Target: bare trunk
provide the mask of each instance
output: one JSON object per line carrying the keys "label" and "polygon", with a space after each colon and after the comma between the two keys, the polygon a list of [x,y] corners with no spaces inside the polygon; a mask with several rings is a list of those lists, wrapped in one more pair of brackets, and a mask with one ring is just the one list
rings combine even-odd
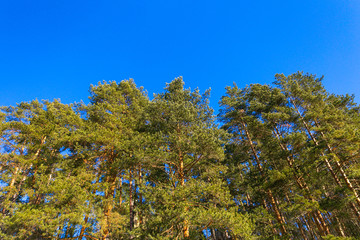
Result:
{"label": "bare trunk", "polygon": [[[17,165],[15,168],[14,174],[13,172],[12,177],[12,178],[9,184],[9,192],[7,196],[6,195],[6,200],[7,200],[11,199],[11,195],[12,195],[14,191],[14,187],[17,177],[18,173],[20,169]],[[3,214],[7,214],[8,212],[8,210],[4,207],[6,206],[2,206],[1,213]]]}
{"label": "bare trunk", "polygon": [[211,234],[212,240],[217,240],[216,237],[216,233],[214,228],[211,228]]}
{"label": "bare trunk", "polygon": [[[21,187],[23,183],[26,179],[29,172],[33,165],[31,163],[27,171],[23,171],[23,176],[16,189],[14,189],[14,187],[16,180],[18,176],[18,173],[22,171],[18,166],[16,167],[15,168],[15,173],[14,173],[10,183],[9,184],[10,189],[9,194],[7,197],[8,200],[15,201],[17,197],[18,197],[21,190]],[[30,160],[32,161],[37,160],[35,159],[39,156],[41,149],[40,147],[35,153],[32,159]],[[45,143],[46,139],[46,136],[45,136],[41,138],[41,141],[40,146],[41,146]],[[21,147],[23,148],[20,151],[22,155],[25,147]],[[3,207],[2,211],[4,214],[5,209]],[[36,201],[38,198],[39,197],[36,197]]]}
{"label": "bare trunk", "polygon": [[[298,169],[295,164],[294,165],[295,161],[294,159],[287,156],[286,158],[289,166],[294,169],[295,169],[294,174],[295,181],[297,182],[298,186],[301,190],[306,190],[306,198],[311,201],[315,201],[315,199],[311,196],[310,191],[310,190],[307,185],[302,176],[299,176],[295,173],[299,170]],[[317,224],[319,231],[322,232],[326,235],[330,233],[329,229],[319,210],[315,210],[314,215],[313,213],[314,220],[318,223],[320,223],[320,225]],[[275,130],[274,132],[279,142],[280,148],[284,151],[288,151],[290,150],[281,143],[280,134],[280,133],[275,125]]]}
{"label": "bare trunk", "polygon": [[129,214],[130,230],[131,232],[134,228],[134,201],[133,197],[134,191],[133,187],[134,183],[133,174],[133,170],[130,170],[129,173]]}
{"label": "bare trunk", "polygon": [[298,221],[296,221],[297,224],[301,234],[304,240],[307,240],[308,239],[304,231],[302,223],[299,219]]}
{"label": "bare trunk", "polygon": [[[286,235],[287,233],[284,222],[275,199],[273,195],[271,190],[267,190],[266,192],[267,194],[275,214],[276,219],[280,225],[280,229],[282,236]],[[257,153],[251,137],[246,125],[242,118],[241,119],[241,123],[248,139],[252,152],[257,164],[257,166],[261,175],[265,174],[263,172],[262,165],[261,167],[259,156],[258,158]]]}
{"label": "bare trunk", "polygon": [[11,181],[9,185],[10,188],[14,186],[18,172],[19,172],[19,167],[15,167],[15,171],[11,180]]}
{"label": "bare trunk", "polygon": [[[179,154],[180,162],[180,182],[181,186],[184,186],[185,182],[184,173],[184,166],[183,157],[181,153]],[[189,223],[187,219],[186,218],[183,222],[183,234],[184,238],[188,238],[190,237],[189,230]],[[186,207],[185,211],[189,210]]]}
{"label": "bare trunk", "polygon": [[[359,207],[360,207],[360,198],[357,192],[353,186],[344,170],[339,161],[335,160],[334,162],[341,174],[341,175],[345,182],[347,187],[351,190],[355,197],[355,199]],[[327,140],[326,142],[326,146],[330,153],[334,154],[340,161],[340,159],[336,153],[333,150]],[[326,141],[326,138],[326,137],[324,133],[320,131],[320,133]],[[315,121],[315,123],[319,128],[319,123]]]}
{"label": "bare trunk", "polygon": [[[180,148],[178,149],[179,165],[179,169],[180,185],[183,187],[185,184],[184,165],[184,161],[183,154]],[[189,230],[189,223],[188,219],[184,219],[183,222],[183,226],[182,230],[184,238],[188,238],[190,237]],[[178,137],[179,143],[180,141],[180,126],[178,123],[177,129],[178,135],[179,133]],[[184,211],[188,211],[188,210],[187,206],[184,210]],[[186,199],[183,200],[186,201]]]}
{"label": "bare trunk", "polygon": [[337,231],[340,236],[342,237],[346,237],[345,232],[343,228],[342,224],[336,215],[334,213],[334,217],[338,226],[338,227]]}
{"label": "bare trunk", "polygon": [[[353,193],[356,199],[358,206],[360,206],[360,199],[356,191],[353,187],[346,174],[338,161],[335,160],[335,163],[343,178],[344,179],[347,186]],[[309,127],[305,120],[296,106],[292,98],[291,101],[293,104],[307,132],[316,146],[320,145],[319,144],[317,140],[311,132]],[[322,154],[324,158],[323,158],[326,165],[329,171],[337,184],[341,187],[342,185],[331,165],[325,154]],[[356,206],[352,203],[350,203],[350,206],[353,210],[355,214],[358,218],[360,221],[360,213]],[[328,143],[327,142],[327,147],[330,152],[332,152],[332,150]]]}
{"label": "bare trunk", "polygon": [[122,178],[120,175],[119,182],[119,190],[118,188],[119,194],[119,206],[121,209],[123,199],[122,198]]}
{"label": "bare trunk", "polygon": [[[87,221],[88,223],[89,216],[90,215],[86,214],[84,219],[84,223],[82,227],[79,235],[78,240],[82,240],[83,237],[85,232]],[[98,172],[98,176],[96,182],[97,183],[98,183],[101,176],[101,171]],[[92,191],[92,193],[93,195],[96,191],[95,187]]]}
{"label": "bare trunk", "polygon": [[105,240],[109,239],[110,227],[111,225],[110,218],[113,206],[113,197],[115,189],[116,181],[116,175],[114,174],[107,177],[107,181],[109,184],[109,188],[106,190],[105,195],[104,214],[104,223],[103,227],[104,227],[102,236],[103,235],[102,239]]}
{"label": "bare trunk", "polygon": [[[139,222],[139,226],[141,226],[143,221],[142,217],[142,213],[140,209],[141,209],[142,201],[142,194],[139,188],[139,209],[138,207],[139,211],[138,209]],[[142,172],[141,165],[139,165],[139,186],[141,189],[142,181]]]}
{"label": "bare trunk", "polygon": [[[269,219],[268,222],[271,227],[272,231],[274,235],[278,235],[278,231],[277,230],[274,226],[273,222]],[[265,199],[262,199],[262,204],[264,208],[265,208],[267,212],[270,212],[269,207],[268,209],[267,203]]]}

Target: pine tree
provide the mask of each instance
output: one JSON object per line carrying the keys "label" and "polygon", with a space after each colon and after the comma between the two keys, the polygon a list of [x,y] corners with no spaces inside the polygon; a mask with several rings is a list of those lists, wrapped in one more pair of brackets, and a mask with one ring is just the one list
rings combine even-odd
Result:
{"label": "pine tree", "polygon": [[[134,227],[134,195],[135,191],[133,182],[134,180],[134,170],[141,162],[141,157],[143,154],[143,144],[145,137],[142,130],[146,122],[144,117],[144,113],[148,100],[147,95],[141,89],[137,88],[133,80],[129,80],[118,83],[114,82],[103,82],[96,86],[91,87],[90,105],[84,107],[86,114],[86,130],[88,145],[91,146],[88,150],[94,153],[95,163],[94,167],[97,172],[100,189],[98,189],[102,194],[98,195],[102,212],[96,216],[96,220],[99,224],[101,229],[97,234],[101,239],[120,238],[126,238],[125,233],[130,234]],[[122,192],[116,193],[116,186],[118,181],[123,181],[123,179],[127,179],[129,188],[128,197],[128,203],[129,208],[128,217],[122,215],[127,212],[123,208],[122,201],[115,200],[114,195],[121,198]],[[122,229],[126,232],[118,232],[118,229]]]}
{"label": "pine tree", "polygon": [[244,215],[235,211],[226,186],[226,182],[222,179],[221,174],[227,171],[221,164],[223,159],[223,145],[227,135],[216,126],[212,110],[208,105],[209,90],[200,96],[199,90],[184,89],[184,83],[180,77],[166,85],[164,94],[158,94],[152,102],[150,123],[153,130],[158,135],[161,145],[159,149],[159,158],[155,159],[157,168],[156,176],[150,174],[149,179],[152,183],[145,194],[150,210],[146,227],[150,236],[163,239],[173,238],[196,239],[204,235],[203,231],[211,228],[235,237],[245,236],[249,239],[252,233],[250,221]]}
{"label": "pine tree", "polygon": [[209,89],[202,94],[197,90],[185,89],[182,78],[178,78],[167,84],[163,93],[158,94],[150,101],[143,89],[136,86],[133,80],[103,82],[90,88],[90,103],[63,104],[58,100],[25,102],[0,109],[0,239],[215,239],[354,239],[360,235],[359,190],[360,109],[353,96],[329,94],[322,85],[322,78],[300,72],[288,76],[277,75],[274,85],[253,84],[242,89],[235,86],[226,88],[226,95],[221,98],[220,120],[223,124],[220,129],[209,105]]}
{"label": "pine tree", "polygon": [[[11,176],[11,179],[2,190],[3,201],[2,208],[3,217],[1,221],[2,229],[2,238],[7,239],[15,235],[20,239],[26,237],[30,239],[46,238],[54,235],[62,225],[63,221],[76,222],[81,212],[79,208],[82,204],[72,204],[63,198],[66,198],[76,202],[83,193],[80,186],[75,196],[77,184],[71,185],[64,179],[68,169],[63,151],[66,138],[71,134],[73,119],[79,119],[70,106],[62,104],[58,101],[41,103],[37,101],[22,103],[15,107],[2,108],[6,116],[2,126],[2,134],[3,146],[6,153],[1,156],[6,158],[5,163],[8,169],[2,176]],[[71,196],[66,196],[67,191],[73,192]]]}
{"label": "pine tree", "polygon": [[[337,145],[345,147],[347,149],[357,149],[359,141],[355,130],[358,125],[356,118],[359,114],[359,109],[353,101],[353,97],[331,95],[327,93],[322,84],[322,78],[318,78],[314,75],[299,72],[286,77],[283,75],[276,75],[276,84],[284,93],[292,107],[298,119],[299,125],[303,128],[312,144],[313,152],[322,160],[321,163],[327,167],[325,168],[337,186],[332,194],[328,189],[326,194],[328,199],[335,195],[337,191],[348,191],[349,193],[347,200],[355,218],[353,222],[359,222],[359,195],[354,185],[357,181],[352,181],[349,177],[346,169],[351,167],[352,164],[345,165],[348,157],[351,163],[350,156],[340,158],[340,153],[336,153],[335,149]],[[357,151],[351,151],[353,156],[358,155]],[[349,200],[354,197],[354,201]]]}

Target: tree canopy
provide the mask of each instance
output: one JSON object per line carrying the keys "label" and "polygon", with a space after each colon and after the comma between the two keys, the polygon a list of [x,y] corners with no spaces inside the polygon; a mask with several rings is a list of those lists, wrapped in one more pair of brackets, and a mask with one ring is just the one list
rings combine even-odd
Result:
{"label": "tree canopy", "polygon": [[90,87],[89,103],[62,104],[60,100],[23,102],[14,106],[2,106],[0,115],[0,239],[215,239],[354,239],[360,236],[360,114],[360,109],[353,96],[332,94],[326,91],[321,79],[314,75],[298,72],[288,76],[277,74],[272,85],[253,84],[244,88],[229,85],[220,102],[220,112],[217,117],[209,104],[210,90],[204,91],[186,89],[182,78],[176,78],[165,86],[164,91],[150,99],[144,89],[136,86],[133,80],[102,82]]}

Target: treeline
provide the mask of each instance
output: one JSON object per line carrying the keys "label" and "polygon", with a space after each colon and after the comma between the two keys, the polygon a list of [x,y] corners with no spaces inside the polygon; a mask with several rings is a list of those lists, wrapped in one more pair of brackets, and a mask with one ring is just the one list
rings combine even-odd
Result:
{"label": "treeline", "polygon": [[0,239],[230,239],[355,239],[360,236],[360,128],[359,107],[351,96],[330,94],[323,87],[321,78],[299,72],[288,76],[277,74],[273,86],[253,84],[242,89],[236,86],[228,87],[220,102],[220,112],[217,119],[209,105],[209,90],[202,94],[197,90],[185,89],[182,79],[178,78],[167,84],[163,93],[156,94],[151,101],[142,88],[138,88],[132,80],[117,82],[104,82],[90,88],[90,103],[63,104],[59,101],[34,101],[1,108],[0,141]]}

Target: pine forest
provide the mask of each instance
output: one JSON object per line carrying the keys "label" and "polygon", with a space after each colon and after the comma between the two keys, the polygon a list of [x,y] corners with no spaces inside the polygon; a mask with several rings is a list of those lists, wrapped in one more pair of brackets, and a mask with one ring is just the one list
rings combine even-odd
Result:
{"label": "pine forest", "polygon": [[164,90],[150,98],[142,87],[137,87],[133,80],[101,82],[90,88],[89,103],[62,104],[60,100],[22,102],[14,106],[2,106],[0,113],[0,239],[90,239],[106,240],[115,239],[143,239],[147,240],[194,239],[224,240],[229,239],[360,239],[360,109],[353,95],[338,95],[327,92],[323,85],[323,78],[305,72],[298,72],[288,76],[277,74],[272,85],[253,84],[240,89],[236,84],[229,86],[219,103],[219,114],[209,106],[210,90],[203,92],[186,88],[181,77],[166,84]]}

